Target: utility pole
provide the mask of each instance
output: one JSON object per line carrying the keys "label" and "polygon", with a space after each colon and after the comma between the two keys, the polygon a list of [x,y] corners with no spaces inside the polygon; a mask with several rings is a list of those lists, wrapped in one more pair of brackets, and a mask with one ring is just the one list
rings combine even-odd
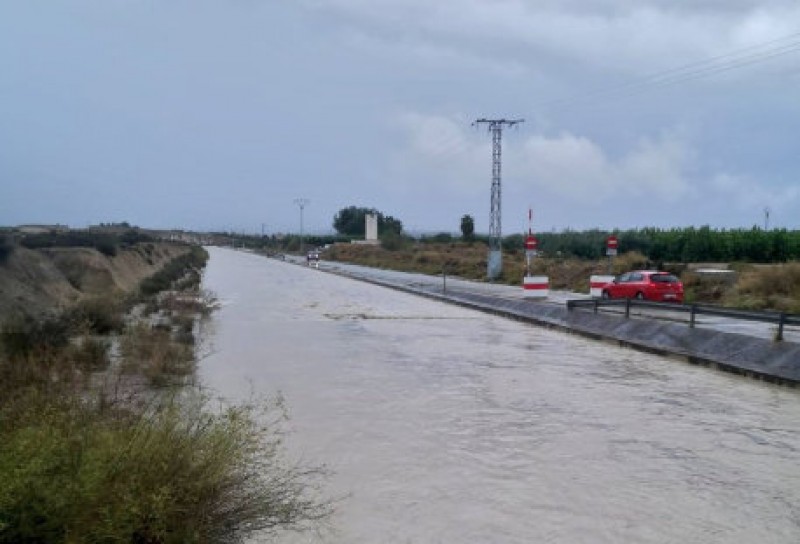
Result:
{"label": "utility pole", "polygon": [[300,244],[300,248],[301,256],[304,252],[304,243],[303,220],[303,214],[305,206],[309,204],[310,200],[303,198],[295,198],[294,203],[300,208],[300,237],[301,241]]}
{"label": "utility pole", "polygon": [[765,207],[764,210],[764,230],[767,231],[769,230],[769,218],[771,211],[769,207]]}
{"label": "utility pole", "polygon": [[486,124],[488,129],[492,133],[493,149],[492,155],[493,159],[492,176],[489,239],[489,256],[487,262],[487,275],[490,280],[496,279],[502,271],[502,246],[501,211],[501,166],[502,144],[502,133],[504,126],[510,127],[522,123],[525,119],[489,119],[481,118],[474,121],[473,126]]}

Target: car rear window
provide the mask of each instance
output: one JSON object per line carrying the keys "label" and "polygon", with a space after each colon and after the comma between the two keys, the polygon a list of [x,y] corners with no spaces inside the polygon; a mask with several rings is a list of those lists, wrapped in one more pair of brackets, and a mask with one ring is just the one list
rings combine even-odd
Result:
{"label": "car rear window", "polygon": [[651,281],[659,283],[678,283],[679,279],[675,276],[671,274],[655,274],[651,276]]}

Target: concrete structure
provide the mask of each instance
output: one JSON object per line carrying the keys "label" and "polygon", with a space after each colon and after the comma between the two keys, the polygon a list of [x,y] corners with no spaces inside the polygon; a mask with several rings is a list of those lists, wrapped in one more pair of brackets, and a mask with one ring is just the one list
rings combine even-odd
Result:
{"label": "concrete structure", "polygon": [[526,275],[523,280],[524,298],[545,298],[549,296],[549,278],[546,276],[534,276]]}
{"label": "concrete structure", "polygon": [[378,242],[378,219],[377,215],[371,214],[365,214],[365,241],[370,242]]}
{"label": "concrete structure", "polygon": [[665,361],[677,359],[771,382],[794,386],[800,385],[800,343],[770,340],[749,335],[695,327],[691,328],[687,324],[644,318],[627,318],[621,315],[596,314],[589,310],[568,310],[566,306],[521,299],[514,299],[477,290],[447,289],[447,292],[427,290],[416,282],[405,283],[373,277],[369,268],[359,267],[358,272],[338,270],[332,272],[345,276],[438,300],[545,327],[572,333],[667,357]]}

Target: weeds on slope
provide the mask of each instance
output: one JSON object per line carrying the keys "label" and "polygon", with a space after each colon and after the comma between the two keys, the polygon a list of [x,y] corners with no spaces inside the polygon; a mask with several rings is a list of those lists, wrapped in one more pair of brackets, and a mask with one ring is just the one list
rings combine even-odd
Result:
{"label": "weeds on slope", "polygon": [[[213,401],[197,387],[188,387],[196,365],[194,329],[196,319],[212,310],[214,297],[199,291],[194,276],[174,270],[167,286],[186,288],[150,294],[149,310],[122,321],[125,330],[116,338],[117,350],[110,350],[111,339],[97,334],[97,323],[109,322],[98,308],[81,312],[81,319],[11,320],[0,331],[0,543],[125,542],[156,544],[238,542],[254,536],[271,537],[281,531],[319,529],[332,512],[332,503],[320,493],[326,469],[289,462],[283,451],[285,412],[281,399],[256,399],[233,406]],[[142,377],[145,388],[128,383]]]}
{"label": "weeds on slope", "polygon": [[168,396],[137,411],[112,405],[103,407],[73,395],[49,396],[35,389],[0,407],[0,543],[99,542],[195,543],[238,542],[251,535],[269,536],[279,530],[312,528],[330,514],[330,504],[319,496],[319,486],[324,470],[288,464],[282,453],[281,421],[284,416],[280,403],[253,402],[214,410],[202,395]]}

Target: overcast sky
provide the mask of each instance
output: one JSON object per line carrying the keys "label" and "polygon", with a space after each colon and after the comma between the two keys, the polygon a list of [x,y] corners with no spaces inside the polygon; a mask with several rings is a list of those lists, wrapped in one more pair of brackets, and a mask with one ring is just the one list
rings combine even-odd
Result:
{"label": "overcast sky", "polygon": [[526,122],[503,133],[502,234],[525,231],[529,204],[533,208],[534,230],[684,226],[747,227],[764,224],[764,207],[771,208],[770,227],[800,228],[800,1],[791,0],[0,0],[0,224],[60,223],[78,227],[118,220],[149,227],[278,232],[299,231],[300,214],[294,198],[310,199],[304,215],[306,232],[330,232],[333,214],[346,205],[374,207],[401,220],[408,231],[458,231],[461,215],[472,214],[479,232],[488,232],[492,165],[491,134],[470,124],[477,118],[524,118]]}

